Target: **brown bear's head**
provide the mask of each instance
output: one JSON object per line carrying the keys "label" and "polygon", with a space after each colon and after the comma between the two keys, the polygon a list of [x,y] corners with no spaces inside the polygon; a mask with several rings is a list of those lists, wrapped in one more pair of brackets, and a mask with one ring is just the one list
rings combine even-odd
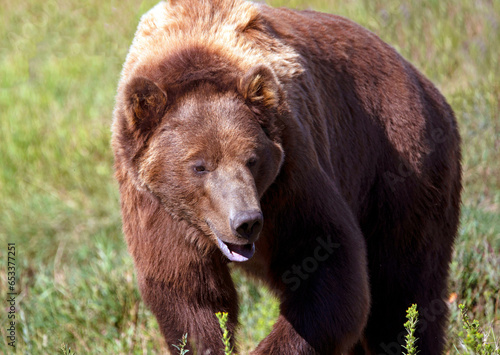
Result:
{"label": "brown bear's head", "polygon": [[192,75],[172,82],[157,76],[154,80],[143,76],[137,76],[128,81],[123,92],[122,131],[120,137],[124,141],[122,150],[128,154],[130,176],[134,177],[136,185],[155,195],[172,215],[185,220],[197,227],[213,246],[217,246],[228,259],[234,261],[246,261],[253,255],[255,243],[263,226],[263,217],[259,201],[279,172],[284,157],[277,120],[282,93],[272,69],[259,64],[244,74],[232,75],[207,71],[205,75]]}

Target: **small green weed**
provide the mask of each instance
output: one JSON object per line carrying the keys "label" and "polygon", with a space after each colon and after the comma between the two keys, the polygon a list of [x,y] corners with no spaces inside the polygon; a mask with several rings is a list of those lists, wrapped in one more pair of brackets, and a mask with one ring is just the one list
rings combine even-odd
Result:
{"label": "small green weed", "polygon": [[184,336],[180,339],[179,340],[179,345],[172,344],[179,352],[180,355],[184,355],[188,353],[190,351],[184,348],[187,346],[187,333],[183,335]]}
{"label": "small green weed", "polygon": [[487,342],[487,338],[479,329],[479,323],[477,320],[473,320],[471,324],[465,305],[461,304],[459,306],[463,321],[463,328],[466,333],[466,335],[462,330],[459,334],[468,350],[470,350],[472,354],[487,355],[498,354],[498,351],[495,352],[492,345]]}
{"label": "small green weed", "polygon": [[227,327],[228,313],[226,312],[217,312],[216,315],[218,319],[220,327],[223,333],[223,338],[222,338],[224,346],[224,354],[227,355],[232,355],[233,353],[232,348],[230,342],[230,336]]}
{"label": "small green weed", "polygon": [[416,327],[418,320],[418,314],[417,305],[413,304],[407,311],[407,316],[408,321],[404,325],[407,331],[406,339],[406,343],[404,347],[407,351],[405,355],[416,355],[418,352],[416,345],[416,341],[417,339],[414,334],[416,329]]}
{"label": "small green weed", "polygon": [[65,355],[77,355],[71,349],[71,347],[66,344],[62,343],[60,349],[62,354]]}

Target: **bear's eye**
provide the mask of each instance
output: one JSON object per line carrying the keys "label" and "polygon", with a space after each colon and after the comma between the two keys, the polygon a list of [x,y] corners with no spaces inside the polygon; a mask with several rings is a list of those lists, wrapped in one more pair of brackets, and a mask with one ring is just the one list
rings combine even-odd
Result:
{"label": "bear's eye", "polygon": [[194,168],[195,172],[200,173],[206,172],[206,168],[204,164],[199,163],[194,166]]}
{"label": "bear's eye", "polygon": [[251,168],[251,167],[255,166],[257,162],[257,158],[253,157],[249,159],[248,158],[247,164],[246,162],[247,167]]}
{"label": "bear's eye", "polygon": [[198,161],[193,165],[193,169],[195,173],[200,174],[202,174],[208,172],[207,168],[204,161]]}

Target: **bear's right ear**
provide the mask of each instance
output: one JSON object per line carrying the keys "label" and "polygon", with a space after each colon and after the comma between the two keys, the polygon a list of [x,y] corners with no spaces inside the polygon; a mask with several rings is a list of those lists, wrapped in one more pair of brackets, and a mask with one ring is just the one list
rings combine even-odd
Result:
{"label": "bear's right ear", "polygon": [[159,124],[164,114],[167,107],[167,94],[152,81],[143,77],[135,77],[130,81],[126,87],[125,95],[126,101],[127,122],[130,128],[134,130],[139,130],[144,133],[148,132]]}
{"label": "bear's right ear", "polygon": [[279,100],[278,85],[277,80],[272,70],[265,65],[260,64],[253,67],[240,79],[238,87],[240,92],[243,96],[250,104],[264,107],[268,109],[277,107]]}

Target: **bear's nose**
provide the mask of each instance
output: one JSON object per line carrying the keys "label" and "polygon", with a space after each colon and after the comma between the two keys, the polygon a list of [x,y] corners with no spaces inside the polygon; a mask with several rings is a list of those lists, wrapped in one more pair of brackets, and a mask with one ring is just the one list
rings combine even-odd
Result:
{"label": "bear's nose", "polygon": [[263,218],[262,214],[260,210],[252,210],[250,211],[241,211],[236,214],[230,221],[232,230],[236,235],[241,237],[247,239],[249,243],[254,243],[262,229],[263,223]]}

